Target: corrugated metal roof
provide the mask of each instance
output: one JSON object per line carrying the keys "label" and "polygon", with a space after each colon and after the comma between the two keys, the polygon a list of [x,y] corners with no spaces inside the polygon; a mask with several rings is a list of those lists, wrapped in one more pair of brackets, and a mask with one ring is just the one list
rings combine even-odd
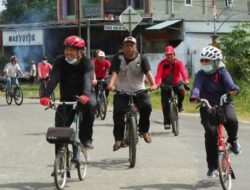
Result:
{"label": "corrugated metal roof", "polygon": [[184,22],[185,32],[200,33],[214,33],[212,32],[216,31],[216,33],[228,33],[232,31],[234,26],[236,26],[240,24],[241,22],[206,22],[190,22],[186,21],[188,22]]}
{"label": "corrugated metal roof", "polygon": [[181,21],[183,20],[168,20],[160,23],[147,28],[145,29],[148,30],[159,30],[165,28]]}

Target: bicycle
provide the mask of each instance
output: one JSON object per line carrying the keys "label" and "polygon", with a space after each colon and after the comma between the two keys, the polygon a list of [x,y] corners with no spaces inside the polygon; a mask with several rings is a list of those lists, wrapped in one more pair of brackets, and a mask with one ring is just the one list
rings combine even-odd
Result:
{"label": "bicycle", "polygon": [[98,89],[97,98],[96,116],[97,117],[101,116],[100,117],[102,121],[103,120],[107,117],[106,116],[108,103],[105,91],[105,86],[106,82],[105,79],[100,79],[102,80],[97,80]]}
{"label": "bicycle", "polygon": [[[162,88],[167,91],[170,91],[170,95],[171,95],[169,99],[169,114],[170,122],[172,127],[172,131],[176,137],[177,136],[179,135],[179,123],[178,106],[177,99],[174,93],[173,87],[177,86],[169,83],[166,84],[162,84],[161,87]],[[189,90],[189,87],[186,85],[184,85],[184,88],[187,90]]]}
{"label": "bicycle", "polygon": [[[71,162],[72,156],[76,151],[78,160],[75,164],[77,171],[79,180],[83,181],[86,177],[87,172],[88,156],[87,151],[80,142],[78,135],[79,129],[79,125],[83,117],[79,111],[77,102],[52,102],[49,108],[56,110],[56,106],[61,105],[65,106],[68,105],[72,105],[74,110],[76,111],[75,120],[75,129],[64,126],[62,127],[50,127],[47,132],[47,136],[46,138],[49,143],[59,143],[60,147],[56,155],[54,163],[54,170],[53,174],[56,187],[59,190],[63,190],[66,184],[67,177],[71,178],[70,172],[72,163]],[[72,152],[67,145],[72,144]],[[66,117],[62,116],[64,119]]]}
{"label": "bicycle", "polygon": [[225,136],[223,132],[223,124],[221,124],[225,121],[223,109],[223,105],[228,102],[228,99],[230,95],[226,94],[225,94],[221,96],[220,100],[220,104],[221,105],[212,107],[206,99],[202,99],[198,100],[200,102],[200,106],[203,107],[207,107],[209,112],[214,114],[218,122],[217,127],[217,136],[218,156],[218,170],[219,174],[220,182],[222,186],[223,190],[231,190],[232,188],[232,179],[236,179],[235,175],[233,171],[229,156],[230,152],[230,146],[228,146]]}
{"label": "bicycle", "polygon": [[[129,100],[127,113],[125,115],[125,125],[124,138],[122,147],[129,147],[129,160],[130,166],[132,169],[135,165],[136,161],[136,146],[138,142],[138,136],[142,137],[142,134],[140,134],[138,124],[138,120],[139,114],[137,109],[134,103],[134,97],[138,96],[140,94],[144,93],[148,91],[148,89],[143,89],[145,90],[140,90],[135,92],[131,92],[121,91],[116,90],[117,95],[118,94],[121,94],[129,96]],[[139,131],[139,135],[138,133]]]}
{"label": "bicycle", "polygon": [[[39,97],[41,98],[44,92],[44,90],[40,82],[39,87]],[[49,78],[47,78],[45,79],[40,80],[43,84],[45,89],[49,80]],[[53,91],[50,97],[50,99],[53,101],[51,102],[55,102],[56,98],[55,97],[55,92]]]}
{"label": "bicycle", "polygon": [[6,88],[5,92],[5,96],[7,104],[10,105],[12,104],[12,100],[14,99],[16,105],[21,105],[23,102],[23,94],[22,90],[20,86],[15,84],[15,85],[12,84],[14,80],[19,80],[16,78],[11,78],[11,87],[10,92],[8,88]]}

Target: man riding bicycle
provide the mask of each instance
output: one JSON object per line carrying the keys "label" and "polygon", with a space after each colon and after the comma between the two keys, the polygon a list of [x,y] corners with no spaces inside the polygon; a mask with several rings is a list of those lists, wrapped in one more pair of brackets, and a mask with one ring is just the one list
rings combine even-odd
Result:
{"label": "man riding bicycle", "polygon": [[[190,102],[196,102],[197,99],[200,98],[208,100],[209,104],[212,106],[220,105],[220,98],[223,94],[228,93],[231,95],[235,95],[239,93],[240,90],[238,86],[234,84],[230,74],[226,69],[224,63],[222,62],[223,56],[221,50],[215,47],[211,46],[206,46],[201,51],[201,60],[200,58],[201,67],[200,71],[196,74],[191,95]],[[217,162],[218,158],[217,141],[217,125],[213,123],[215,119],[213,118],[206,107],[201,107],[200,111],[201,121],[205,131],[205,146],[207,157],[208,170],[207,175],[209,177],[216,177],[216,171],[218,166]],[[230,99],[223,107],[224,115],[226,120],[223,124],[227,132],[228,136],[227,140],[231,145],[231,149],[235,154],[239,154],[241,150],[239,143],[237,142],[238,124],[238,120],[235,111],[234,107]]]}
{"label": "man riding bicycle", "polygon": [[[188,76],[187,72],[184,66],[183,62],[175,57],[175,52],[174,48],[170,45],[168,45],[165,49],[165,54],[166,58],[165,58],[158,64],[157,71],[155,79],[157,86],[161,86],[161,84],[169,84],[173,86],[173,91],[177,94],[178,100],[178,108],[179,112],[183,112],[183,102],[185,95],[185,91],[183,83],[188,84],[189,83]],[[166,129],[170,129],[169,104],[169,100],[171,96],[171,91],[167,89],[163,88],[161,88],[161,101],[164,120],[163,122],[164,124],[164,128]]]}
{"label": "man riding bicycle", "polygon": [[[145,89],[145,75],[149,82],[151,91],[156,89],[157,87],[154,80],[148,60],[145,56],[139,54],[137,50],[136,43],[136,39],[131,36],[124,38],[122,52],[115,56],[112,62],[111,71],[111,76],[110,81],[108,87],[112,91],[116,89],[118,91],[134,92]],[[124,136],[125,123],[124,118],[128,107],[129,97],[122,94],[117,93],[114,95],[113,106],[114,104],[113,115],[114,125],[113,134],[115,139],[115,143],[113,146],[113,151],[115,151],[122,147],[122,143]],[[147,92],[144,92],[134,98],[134,102],[140,114],[139,125],[139,130],[143,137],[146,143],[151,143],[151,136],[149,133],[150,122],[149,120],[152,109],[150,98]]]}
{"label": "man riding bicycle", "polygon": [[[97,53],[96,57],[93,61],[93,62],[95,66],[95,79],[97,80],[101,80],[104,79],[106,83],[104,85],[106,96],[107,97],[108,97],[109,91],[106,87],[107,87],[107,83],[106,81],[109,70],[111,66],[111,65],[110,61],[105,58],[105,53],[103,51],[99,50],[95,53]],[[95,85],[95,88],[96,96],[98,95],[99,88],[98,90],[98,85]],[[97,81],[96,82],[93,83],[97,83]]]}
{"label": "man riding bicycle", "polygon": [[12,84],[16,84],[14,85],[19,86],[19,82],[17,78],[18,76],[18,74],[23,77],[24,75],[17,61],[17,57],[14,55],[15,56],[11,56],[10,61],[11,62],[7,63],[4,69],[5,78],[7,85],[8,92],[9,92],[13,91],[11,90]]}
{"label": "man riding bicycle", "polygon": [[[79,108],[83,116],[82,121],[80,124],[79,138],[82,145],[86,148],[93,148],[92,142],[93,126],[95,115],[95,109],[96,101],[94,96],[91,91],[91,81],[93,77],[94,67],[89,58],[85,57],[82,52],[85,45],[85,41],[79,37],[73,35],[68,37],[64,41],[64,54],[56,58],[54,62],[52,72],[44,94],[44,97],[39,100],[42,105],[50,105],[50,100],[49,98],[58,83],[60,84],[60,101],[76,101],[76,97],[77,95],[80,103]],[[65,118],[60,117],[64,115],[64,111],[66,111],[67,118],[67,122],[66,126],[70,126],[74,119],[75,113],[73,109],[72,105],[67,105],[65,110],[62,104],[61,106],[58,106],[55,117],[55,126],[59,127],[63,126]]]}
{"label": "man riding bicycle", "polygon": [[38,63],[38,77],[41,89],[42,89],[42,93],[44,93],[46,85],[46,83],[47,83],[49,79],[49,75],[53,67],[52,66],[48,61],[47,57],[45,56],[42,57],[42,62]]}

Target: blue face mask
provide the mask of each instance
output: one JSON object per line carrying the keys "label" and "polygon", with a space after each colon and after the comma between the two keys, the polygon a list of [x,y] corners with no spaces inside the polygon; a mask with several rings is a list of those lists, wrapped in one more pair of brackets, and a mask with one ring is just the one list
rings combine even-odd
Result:
{"label": "blue face mask", "polygon": [[212,74],[214,72],[214,68],[212,64],[208,65],[201,65],[201,71],[202,69],[205,73],[209,74]]}
{"label": "blue face mask", "polygon": [[72,65],[73,63],[74,65],[77,61],[77,58],[70,59],[66,58],[65,57],[66,62]]}

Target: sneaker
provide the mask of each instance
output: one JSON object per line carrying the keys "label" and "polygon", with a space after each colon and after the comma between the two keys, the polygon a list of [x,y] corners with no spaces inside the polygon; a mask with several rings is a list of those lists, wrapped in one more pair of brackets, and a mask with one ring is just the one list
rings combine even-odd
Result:
{"label": "sneaker", "polygon": [[217,170],[212,168],[213,169],[209,169],[207,173],[207,176],[211,178],[213,178],[217,177],[218,173],[217,174]]}
{"label": "sneaker", "polygon": [[85,148],[88,149],[93,149],[94,147],[91,140],[87,140],[82,143]]}
{"label": "sneaker", "polygon": [[164,129],[170,129],[171,128],[169,124],[164,124]]}
{"label": "sneaker", "polygon": [[237,140],[233,141],[230,143],[231,147],[230,148],[233,153],[237,155],[241,153],[241,147]]}

